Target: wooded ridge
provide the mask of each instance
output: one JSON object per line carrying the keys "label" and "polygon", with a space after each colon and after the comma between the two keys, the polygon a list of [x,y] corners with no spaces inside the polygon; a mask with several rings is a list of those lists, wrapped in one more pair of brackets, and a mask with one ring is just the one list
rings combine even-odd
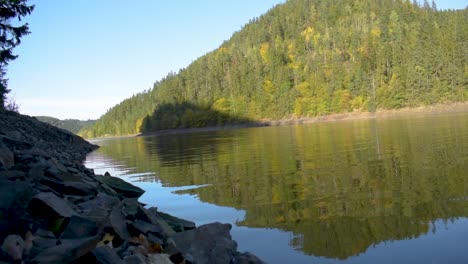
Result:
{"label": "wooded ridge", "polygon": [[435,4],[411,2],[402,0],[358,0],[354,1],[338,0],[334,1],[318,0],[290,0],[282,5],[278,5],[265,14],[252,20],[217,49],[202,56],[177,73],[170,73],[163,79],[155,83],[152,89],[137,94],[113,107],[92,126],[82,130],[80,134],[88,138],[109,135],[122,135],[148,132],[164,129],[212,126],[255,121],[265,118],[274,119],[297,117],[309,117],[353,111],[374,111],[378,109],[394,109],[468,100],[467,78],[468,74],[467,57],[468,10],[438,10]]}

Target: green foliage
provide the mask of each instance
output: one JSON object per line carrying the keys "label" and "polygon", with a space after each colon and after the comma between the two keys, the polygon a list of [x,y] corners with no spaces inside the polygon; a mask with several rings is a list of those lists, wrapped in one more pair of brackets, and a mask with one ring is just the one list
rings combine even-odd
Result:
{"label": "green foliage", "polygon": [[[439,11],[429,4],[421,6],[402,0],[335,0],[290,0],[247,24],[217,49],[197,59],[189,66],[155,83],[153,88],[126,100],[111,109],[92,127],[81,132],[90,136],[118,135],[138,133],[143,119],[149,115],[156,124],[151,124],[150,129],[160,129],[212,125],[211,120],[218,119],[218,125],[226,124],[225,119],[257,120],[262,118],[277,119],[304,116],[312,116],[359,110],[391,109],[467,100],[467,54],[466,50],[468,26],[466,22],[468,10]],[[189,111],[183,117],[167,104],[182,105],[186,103],[193,105],[199,109],[214,110],[219,116],[210,118],[209,122]]]}
{"label": "green foliage", "polygon": [[17,58],[17,55],[13,55],[13,49],[21,43],[21,37],[30,33],[28,23],[18,26],[13,25],[12,20],[19,20],[32,12],[35,6],[27,6],[27,0],[0,0],[0,45],[1,49],[0,54],[0,109],[4,108],[5,95],[10,91],[7,89],[6,68],[9,62]]}
{"label": "green foliage", "polygon": [[55,118],[47,116],[36,116],[35,118],[42,122],[44,122],[60,128],[65,129],[71,132],[76,134],[82,129],[85,127],[92,126],[95,122],[95,120],[91,120],[83,121],[75,119],[68,119],[62,120]]}

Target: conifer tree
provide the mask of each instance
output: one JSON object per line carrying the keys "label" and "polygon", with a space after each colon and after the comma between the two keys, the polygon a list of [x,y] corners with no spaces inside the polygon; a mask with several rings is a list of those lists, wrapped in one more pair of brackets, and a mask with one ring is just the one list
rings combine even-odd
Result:
{"label": "conifer tree", "polygon": [[32,12],[34,8],[34,5],[28,5],[26,0],[0,0],[0,45],[1,49],[0,54],[0,109],[4,108],[5,97],[8,92],[6,74],[6,68],[9,62],[17,58],[17,55],[13,55],[13,49],[21,43],[21,37],[30,33],[29,28],[27,23],[18,26],[14,25],[15,20],[21,21],[21,19]]}

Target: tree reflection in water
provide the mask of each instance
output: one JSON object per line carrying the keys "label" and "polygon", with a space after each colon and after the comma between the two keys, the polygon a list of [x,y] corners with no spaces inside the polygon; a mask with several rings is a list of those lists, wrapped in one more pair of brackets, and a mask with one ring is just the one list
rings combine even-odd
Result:
{"label": "tree reflection in water", "polygon": [[[289,245],[310,255],[343,259],[365,252],[368,247],[384,241],[415,238],[430,231],[436,226],[431,223],[439,219],[448,220],[468,216],[468,117],[463,115],[352,121],[292,126],[240,129],[134,138],[118,140],[104,146],[98,151],[117,160],[123,161],[140,172],[154,171],[166,186],[179,186],[211,184],[202,188],[192,189],[183,192],[197,195],[204,202],[246,210],[246,216],[237,225],[252,227],[276,228],[294,233]],[[149,180],[141,176],[140,181]]]}

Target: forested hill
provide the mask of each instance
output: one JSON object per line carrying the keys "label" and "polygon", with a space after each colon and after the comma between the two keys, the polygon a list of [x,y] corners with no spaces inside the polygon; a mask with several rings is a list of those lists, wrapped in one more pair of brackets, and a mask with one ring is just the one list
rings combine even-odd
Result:
{"label": "forested hill", "polygon": [[347,111],[373,111],[378,108],[390,109],[467,100],[468,59],[468,9],[441,11],[427,1],[420,5],[403,0],[289,0],[250,22],[217,49],[199,58],[186,68],[174,73],[155,83],[153,88],[127,99],[111,109],[97,121],[94,126],[80,132],[86,137],[129,134],[152,131],[160,129],[220,125],[236,122],[253,121],[265,118],[273,119],[314,116]]}
{"label": "forested hill", "polygon": [[69,119],[61,120],[53,117],[45,116],[36,116],[35,118],[42,122],[44,122],[60,128],[65,129],[71,132],[76,134],[82,129],[87,126],[90,126],[94,124],[96,120],[91,120],[83,121],[75,119]]}

